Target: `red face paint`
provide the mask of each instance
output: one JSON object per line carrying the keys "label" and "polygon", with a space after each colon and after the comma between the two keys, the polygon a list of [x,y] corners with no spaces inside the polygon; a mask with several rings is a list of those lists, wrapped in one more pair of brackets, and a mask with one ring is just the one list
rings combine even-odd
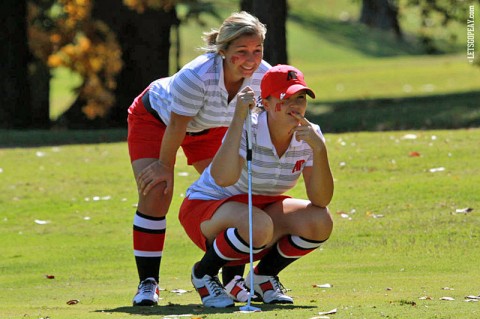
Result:
{"label": "red face paint", "polygon": [[230,61],[232,64],[236,64],[236,63],[240,58],[237,56],[232,56],[230,60]]}
{"label": "red face paint", "polygon": [[275,107],[275,111],[277,112],[281,111],[281,106],[282,108],[283,103],[279,102],[281,103],[277,103]]}

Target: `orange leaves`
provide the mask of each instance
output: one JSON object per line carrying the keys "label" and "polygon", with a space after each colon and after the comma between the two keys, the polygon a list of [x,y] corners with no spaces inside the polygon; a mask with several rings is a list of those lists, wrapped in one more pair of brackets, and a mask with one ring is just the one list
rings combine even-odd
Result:
{"label": "orange leaves", "polygon": [[45,12],[33,4],[29,4],[29,32],[30,46],[34,55],[45,62],[51,68],[66,67],[82,76],[84,83],[79,89],[79,94],[87,103],[82,109],[89,119],[104,116],[115,101],[113,91],[116,87],[116,76],[123,66],[121,49],[114,34],[105,23],[91,19],[91,12],[93,4],[93,0],[59,0],[54,11],[50,9],[49,18],[50,25],[47,29],[43,23],[36,23]]}
{"label": "orange leaves", "polygon": [[123,1],[126,6],[139,13],[143,13],[147,8],[156,9],[161,9],[168,10],[172,8],[176,3],[178,1],[174,0],[123,0]]}
{"label": "orange leaves", "polygon": [[62,66],[63,62],[63,60],[57,55],[53,54],[48,57],[47,63],[49,67],[53,68]]}
{"label": "orange leaves", "polygon": [[66,21],[68,27],[73,27],[79,22],[84,21],[90,18],[90,15],[92,7],[92,0],[61,0],[59,1],[63,6],[63,10],[69,17]]}

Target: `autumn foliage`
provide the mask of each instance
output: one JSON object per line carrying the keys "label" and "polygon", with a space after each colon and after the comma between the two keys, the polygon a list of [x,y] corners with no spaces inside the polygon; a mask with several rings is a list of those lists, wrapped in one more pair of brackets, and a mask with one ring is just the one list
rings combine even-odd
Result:
{"label": "autumn foliage", "polygon": [[[43,61],[51,68],[66,67],[80,75],[84,81],[77,92],[80,99],[86,102],[81,111],[90,119],[105,116],[108,111],[115,103],[114,91],[116,87],[116,77],[123,67],[122,51],[114,33],[103,22],[93,19],[91,14],[94,0],[31,0],[28,4],[28,33],[30,50],[35,57]],[[141,13],[147,8],[164,9],[172,7],[176,1],[172,0],[124,0],[124,4],[136,12]]]}

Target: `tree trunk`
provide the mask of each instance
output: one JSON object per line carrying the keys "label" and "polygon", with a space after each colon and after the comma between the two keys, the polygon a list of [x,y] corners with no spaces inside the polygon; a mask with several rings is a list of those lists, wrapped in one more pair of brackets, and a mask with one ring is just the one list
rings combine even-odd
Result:
{"label": "tree trunk", "polygon": [[50,116],[50,82],[51,78],[50,69],[44,62],[37,59],[35,59],[29,63],[29,75],[28,77],[30,85],[31,109],[31,128],[42,129],[49,129],[51,125]]}
{"label": "tree trunk", "polygon": [[241,10],[249,12],[254,15],[263,23],[267,25],[267,33],[264,45],[264,59],[272,65],[281,64],[287,64],[288,60],[286,34],[287,4],[287,0],[264,0],[260,1],[248,0],[241,0]]}
{"label": "tree trunk", "polygon": [[394,3],[390,0],[362,0],[362,7],[361,11],[360,22],[366,25],[371,27],[389,31],[393,31],[398,38],[402,38],[402,33],[398,21],[398,9]]}
{"label": "tree trunk", "polygon": [[15,128],[22,129],[29,128],[32,124],[32,115],[28,77],[28,71],[27,67],[29,58],[29,51],[27,42],[26,19],[26,1],[6,0],[0,1],[0,18],[2,22],[2,31],[0,34],[0,45],[2,48],[0,51],[0,114],[0,128]]}
{"label": "tree trunk", "polygon": [[178,24],[175,8],[169,11],[147,9],[144,13],[140,14],[123,5],[121,0],[102,0],[95,2],[91,18],[100,20],[107,24],[116,35],[117,40],[121,47],[124,66],[117,78],[117,87],[114,93],[116,100],[105,119],[88,120],[82,113],[81,108],[86,104],[81,98],[77,99],[69,110],[59,120],[68,127],[126,127],[127,110],[134,98],[154,80],[161,77],[168,76],[169,70],[170,36],[170,30],[172,26]]}

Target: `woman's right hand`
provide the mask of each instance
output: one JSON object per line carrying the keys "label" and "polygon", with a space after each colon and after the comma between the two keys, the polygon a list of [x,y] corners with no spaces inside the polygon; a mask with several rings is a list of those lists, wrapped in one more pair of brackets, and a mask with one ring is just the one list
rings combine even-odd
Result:
{"label": "woman's right hand", "polygon": [[146,196],[151,189],[158,184],[162,182],[165,182],[164,194],[170,193],[173,189],[173,178],[174,168],[165,165],[159,161],[155,161],[140,172],[140,173],[137,177],[137,182],[138,192]]}

